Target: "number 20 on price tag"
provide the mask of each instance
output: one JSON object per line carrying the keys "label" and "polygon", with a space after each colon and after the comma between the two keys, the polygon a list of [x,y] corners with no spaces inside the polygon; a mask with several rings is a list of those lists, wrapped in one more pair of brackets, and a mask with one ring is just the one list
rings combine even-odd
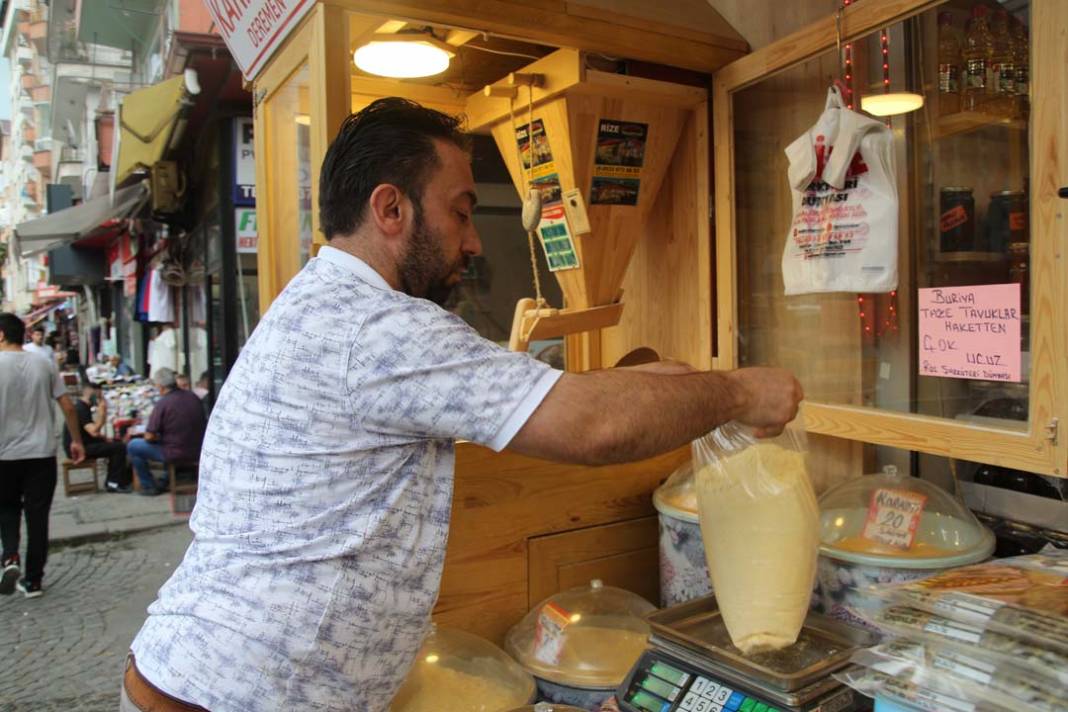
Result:
{"label": "number 20 on price tag", "polygon": [[911,548],[926,501],[926,496],[908,490],[886,489],[878,489],[873,492],[862,536],[866,539],[904,550]]}

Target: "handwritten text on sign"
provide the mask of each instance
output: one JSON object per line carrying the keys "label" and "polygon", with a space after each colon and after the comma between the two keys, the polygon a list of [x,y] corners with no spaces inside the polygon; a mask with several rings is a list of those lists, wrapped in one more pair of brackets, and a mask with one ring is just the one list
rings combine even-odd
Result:
{"label": "handwritten text on sign", "polygon": [[904,550],[911,549],[926,500],[925,496],[912,491],[880,488],[873,492],[862,537],[866,539]]}
{"label": "handwritten text on sign", "polygon": [[1021,343],[1020,284],[1000,284],[964,287],[918,289],[919,335],[919,374],[930,376],[1016,382],[1021,381]]}

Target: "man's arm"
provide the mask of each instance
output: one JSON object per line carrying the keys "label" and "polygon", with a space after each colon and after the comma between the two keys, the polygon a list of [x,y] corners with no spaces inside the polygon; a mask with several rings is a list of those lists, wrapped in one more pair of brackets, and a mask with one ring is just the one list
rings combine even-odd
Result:
{"label": "man's arm", "polygon": [[67,394],[64,394],[56,398],[64,414],[67,426],[71,436],[70,452],[72,461],[76,463],[80,463],[84,460],[85,456],[84,446],[81,433],[81,426],[74,406]]}
{"label": "man's arm", "polygon": [[522,454],[558,461],[594,465],[641,460],[679,447],[734,419],[756,428],[759,436],[775,435],[796,416],[798,405],[803,396],[800,385],[788,371],[769,368],[752,368],[726,372],[665,373],[642,368],[599,371],[585,374],[564,374],[507,447]]}
{"label": "man's arm", "polygon": [[104,437],[105,427],[107,417],[107,408],[106,401],[101,397],[97,403],[97,409],[93,421],[85,426],[86,432],[95,437]]}

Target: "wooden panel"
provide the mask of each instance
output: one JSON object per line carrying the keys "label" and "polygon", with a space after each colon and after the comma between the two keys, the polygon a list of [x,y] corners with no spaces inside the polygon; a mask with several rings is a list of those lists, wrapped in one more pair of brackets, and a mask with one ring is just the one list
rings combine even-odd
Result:
{"label": "wooden panel", "polygon": [[626,354],[639,347],[651,347],[662,357],[684,361],[701,369],[712,368],[713,322],[711,240],[708,216],[711,197],[709,162],[709,127],[707,105],[703,105],[690,114],[677,146],[666,178],[636,248],[622,285],[626,306],[619,326],[602,331],[603,365],[614,364]]}
{"label": "wooden panel", "polygon": [[587,585],[594,579],[600,579],[604,584],[629,590],[644,597],[655,605],[659,598],[658,523],[656,515],[630,521],[593,527],[564,533],[533,538],[528,541],[528,565],[530,586],[528,596],[528,607],[532,608],[548,597],[560,591]]}
{"label": "wooden panel", "polygon": [[742,36],[752,50],[758,49],[821,18],[834,13],[842,4],[841,0],[792,0],[788,3],[764,2],[758,3],[751,0],[707,0],[732,28]]}
{"label": "wooden panel", "polygon": [[[798,31],[784,37],[760,51],[751,53],[717,72],[718,77],[731,91],[834,48],[836,37],[836,22],[833,12]],[[844,9],[841,22],[842,42],[849,41],[940,4],[946,0],[884,0],[878,3],[854,3]]]}
{"label": "wooden panel", "polygon": [[649,3],[642,0],[567,0],[566,10],[570,15],[600,20],[607,18],[616,23],[624,26],[692,39],[701,42],[710,42],[726,47],[732,47],[743,52],[748,50],[748,45],[733,26],[705,0],[674,0],[669,3]]}
{"label": "wooden panel", "polygon": [[[315,42],[309,57],[311,99],[310,152],[311,162],[312,240],[319,245],[325,244],[325,238],[320,229],[318,205],[320,171],[319,167],[331,142],[351,110],[348,95],[352,60],[348,48],[348,37],[351,26],[344,10],[333,6],[321,5],[314,10]],[[376,24],[368,18],[366,25]]]}
{"label": "wooden panel", "polygon": [[623,24],[615,19],[616,15],[607,13],[595,18],[584,7],[582,15],[570,14],[566,3],[512,2],[503,0],[338,0],[337,4],[352,10],[386,17],[483,31],[560,47],[575,47],[605,54],[701,71],[711,72],[745,53],[737,33],[721,38],[711,34],[703,41],[693,39],[690,33],[675,33],[659,24],[653,28],[632,19]]}
{"label": "wooden panel", "polygon": [[557,464],[505,452],[499,454],[469,443],[458,443],[456,455],[456,475],[450,535],[436,618],[500,642],[505,632],[528,610],[528,578],[527,539],[653,515],[651,492],[690,455],[688,447],[640,463],[595,468]]}

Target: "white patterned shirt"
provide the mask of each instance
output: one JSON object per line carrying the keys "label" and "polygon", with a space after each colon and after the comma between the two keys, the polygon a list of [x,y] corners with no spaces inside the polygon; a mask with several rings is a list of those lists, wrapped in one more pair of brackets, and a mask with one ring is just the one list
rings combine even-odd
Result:
{"label": "white patterned shirt", "polygon": [[552,388],[562,372],[485,340],[463,322],[431,302],[396,292],[366,262],[326,246],[284,289],[253,333],[225,383],[210,419],[202,450],[198,499],[190,524],[196,536],[180,565],[160,593],[132,647],[141,674],[166,693],[217,712],[261,710],[386,710],[423,640],[438,592],[451,509],[455,439],[467,439],[499,450],[506,446]]}

